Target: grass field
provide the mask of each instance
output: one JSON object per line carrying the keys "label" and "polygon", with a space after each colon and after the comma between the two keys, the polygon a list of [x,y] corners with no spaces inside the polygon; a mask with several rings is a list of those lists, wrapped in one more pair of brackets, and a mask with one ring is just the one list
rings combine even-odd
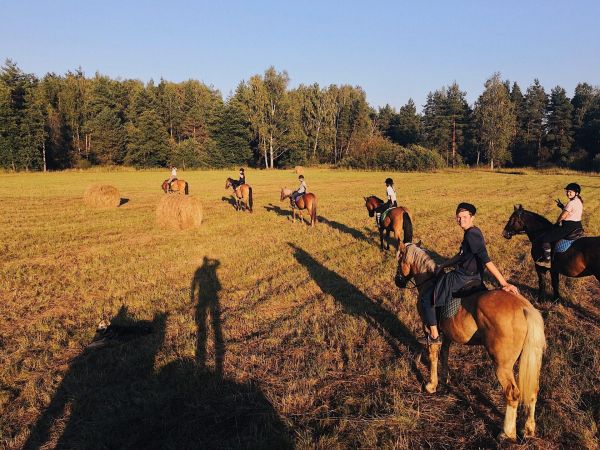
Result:
{"label": "grass field", "polygon": [[[600,235],[600,177],[569,174],[460,172],[394,174],[306,169],[307,185],[319,198],[319,223],[315,229],[291,223],[288,202],[279,203],[280,186],[297,187],[297,177],[290,171],[247,171],[247,179],[254,189],[255,213],[237,213],[230,203],[231,191],[224,191],[225,178],[236,172],[215,171],[183,172],[179,175],[189,181],[191,194],[203,202],[204,220],[202,228],[178,232],[162,230],[155,225],[154,209],[162,194],[160,186],[166,172],[78,172],[0,175],[0,448],[328,448],[494,448],[503,421],[504,403],[491,361],[482,348],[453,347],[450,358],[451,384],[432,397],[420,387],[428,372],[416,339],[421,333],[412,290],[402,296],[393,283],[395,264],[392,252],[380,253],[373,220],[367,216],[362,197],[373,193],[383,197],[385,176],[394,176],[400,203],[412,209],[416,237],[439,258],[455,255],[463,234],[452,217],[458,201],[470,201],[479,207],[476,222],[488,240],[488,250],[499,269],[532,301],[537,294],[537,281],[524,235],[506,241],[500,234],[516,203],[554,219],[558,212],[551,199],[564,196],[562,189],[571,180],[582,184],[585,203],[584,223],[588,235]],[[515,448],[598,448],[600,411],[600,286],[594,278],[562,280],[564,303],[534,303],[544,314],[548,347],[544,359],[537,415],[539,437],[515,444]],[[95,210],[82,206],[84,188],[93,183],[114,184],[128,201],[117,209]],[[100,346],[90,346],[99,321],[111,317],[117,329]]]}

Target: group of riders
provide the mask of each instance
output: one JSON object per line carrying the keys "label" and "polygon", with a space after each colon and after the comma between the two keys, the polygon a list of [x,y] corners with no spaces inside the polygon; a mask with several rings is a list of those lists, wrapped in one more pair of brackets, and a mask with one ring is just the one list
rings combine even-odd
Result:
{"label": "group of riders", "polygon": [[[483,287],[483,275],[486,268],[499,283],[503,290],[517,294],[517,287],[509,283],[490,259],[482,231],[473,223],[477,209],[472,203],[462,202],[457,206],[455,213],[457,224],[461,227],[464,233],[462,242],[456,255],[438,267],[434,275],[436,281],[433,288],[424,293],[419,300],[425,323],[429,332],[419,341],[426,345],[442,344],[437,324],[436,307],[442,307],[451,300],[453,294],[465,287],[478,284]],[[582,221],[583,203],[580,184],[570,183],[564,188],[568,201],[564,205],[559,199],[556,202],[561,211],[553,227],[541,236],[538,243],[543,249],[543,256],[536,261],[537,265],[547,268],[551,266],[552,244],[578,231],[583,234]],[[393,178],[385,178],[386,201],[375,210],[377,227],[383,227],[382,218],[389,210],[398,206]],[[309,191],[303,174],[298,177],[300,185],[290,196],[291,206],[296,209],[297,199]],[[244,168],[239,169],[239,178],[232,183],[234,190],[246,182]],[[169,183],[177,179],[177,167],[172,167]],[[454,270],[446,271],[451,266]]]}
{"label": "group of riders", "polygon": [[[437,325],[436,308],[445,306],[455,293],[468,285],[473,286],[477,284],[483,289],[483,275],[486,268],[491,273],[505,291],[519,294],[517,287],[509,283],[491,260],[488,254],[483,233],[474,223],[474,217],[477,211],[475,205],[462,201],[457,207],[455,212],[457,224],[462,228],[464,235],[458,253],[449,260],[438,266],[434,275],[436,280],[433,288],[423,293],[419,301],[424,320],[429,332],[419,342],[426,345],[441,344],[441,339]],[[583,210],[583,201],[580,195],[581,187],[576,183],[570,183],[564,188],[569,202],[563,204],[560,200],[556,201],[561,212],[553,227],[541,236],[538,243],[544,250],[543,256],[535,263],[549,269],[551,264],[552,244],[578,231],[584,233],[581,221]],[[388,177],[385,181],[387,201],[375,209],[377,226],[383,226],[381,217],[390,209],[398,206],[393,180]],[[453,266],[454,270],[444,271]]]}

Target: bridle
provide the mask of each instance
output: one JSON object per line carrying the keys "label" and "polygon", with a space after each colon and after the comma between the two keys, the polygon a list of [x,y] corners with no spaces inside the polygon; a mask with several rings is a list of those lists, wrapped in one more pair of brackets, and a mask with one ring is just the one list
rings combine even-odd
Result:
{"label": "bridle", "polygon": [[[506,230],[506,226],[504,232],[510,237],[521,234],[526,234],[527,232],[525,228],[525,225],[522,219],[522,210],[516,212],[516,216],[515,218],[519,221],[519,225],[521,225],[523,229],[519,231],[510,230]],[[511,224],[512,220],[509,220],[509,222],[507,225]]]}

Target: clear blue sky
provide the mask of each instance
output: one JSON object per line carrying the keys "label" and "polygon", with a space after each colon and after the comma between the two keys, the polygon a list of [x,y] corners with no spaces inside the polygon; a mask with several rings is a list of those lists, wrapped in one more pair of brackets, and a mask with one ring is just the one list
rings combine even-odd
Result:
{"label": "clear blue sky", "polygon": [[226,96],[241,82],[273,65],[278,71],[287,70],[293,87],[303,83],[360,85],[364,88],[371,106],[384,106],[387,102],[398,109],[412,96],[420,109],[428,92],[457,81],[472,103],[482,91],[485,80],[495,71],[500,71],[503,77],[519,83],[524,92],[536,76],[548,92],[559,83],[571,95],[578,81],[600,85],[600,1],[424,1],[420,2],[386,1],[186,1],[53,1],[5,0],[0,3],[0,59],[11,58],[25,71],[41,76],[48,72],[62,73],[80,66],[89,77],[97,71],[112,77],[180,81],[193,77],[217,88]]}

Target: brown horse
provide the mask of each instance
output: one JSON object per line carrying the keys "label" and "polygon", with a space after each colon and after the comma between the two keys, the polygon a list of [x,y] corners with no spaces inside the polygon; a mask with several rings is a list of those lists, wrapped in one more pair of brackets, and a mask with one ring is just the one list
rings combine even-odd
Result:
{"label": "brown horse", "polygon": [[[567,251],[560,253],[553,252],[553,257],[551,269],[535,265],[539,284],[538,301],[543,298],[546,290],[544,276],[546,272],[550,269],[554,300],[560,300],[559,290],[560,274],[570,277],[576,277],[595,276],[600,282],[600,237],[584,237],[576,240]],[[506,240],[517,234],[526,234],[532,244],[531,254],[535,262],[544,254],[539,238],[542,234],[551,229],[552,223],[541,215],[523,209],[522,205],[516,205],[502,233]]]}
{"label": "brown horse", "polygon": [[[447,364],[450,342],[473,345],[484,345],[495,366],[496,375],[502,387],[507,404],[503,429],[500,438],[516,439],[516,425],[517,407],[521,401],[528,414],[523,431],[525,436],[533,436],[535,432],[535,408],[539,386],[539,378],[543,354],[545,346],[544,324],[541,314],[524,297],[501,290],[491,290],[470,294],[462,299],[462,303],[454,317],[439,321],[439,326],[444,335],[443,345],[429,345],[430,379],[426,386],[427,392],[434,393],[438,385],[438,358],[441,346],[441,358],[442,374],[447,374]],[[436,265],[429,255],[415,244],[400,244],[398,269],[395,280],[398,287],[405,288],[412,277],[420,295],[432,287]],[[518,384],[515,380],[513,367],[520,356]]]}
{"label": "brown horse", "polygon": [[189,190],[188,183],[183,180],[177,179],[169,183],[167,178],[162,184],[162,190],[166,193],[171,193],[176,192],[180,194],[183,193],[188,196]]}
{"label": "brown horse", "polygon": [[235,196],[236,204],[236,210],[240,211],[246,209],[252,213],[253,211],[253,202],[252,187],[247,184],[242,184],[236,187],[235,181],[231,178],[227,178],[226,182],[225,189],[232,188]]}
{"label": "brown horse", "polygon": [[[292,220],[295,221],[297,210],[300,217],[300,221],[303,222],[303,217],[302,210],[306,209],[310,218],[310,225],[313,226],[317,223],[317,199],[315,195],[311,193],[306,193],[296,198],[296,206],[292,205]],[[281,189],[280,202],[290,197],[290,204],[293,191],[285,187]]]}
{"label": "brown horse", "polygon": [[[401,206],[392,209],[386,216],[382,223],[378,225],[378,229],[380,237],[381,250],[384,250],[384,230],[386,234],[386,249],[389,250],[390,231],[394,231],[399,248],[401,231],[403,232],[403,242],[408,243],[412,241],[413,237],[413,230],[412,221],[408,209]],[[376,209],[384,203],[382,200],[375,196],[364,197],[366,207],[368,211],[369,217],[374,217]]]}

